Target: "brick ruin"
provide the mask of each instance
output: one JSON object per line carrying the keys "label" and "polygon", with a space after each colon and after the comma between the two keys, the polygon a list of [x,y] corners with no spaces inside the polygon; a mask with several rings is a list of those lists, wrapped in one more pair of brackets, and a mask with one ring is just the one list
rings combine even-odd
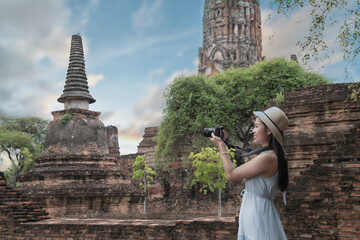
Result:
{"label": "brick ruin", "polygon": [[[360,161],[360,100],[354,101],[350,99],[352,91],[351,84],[330,84],[301,89],[289,92],[285,97],[285,103],[279,106],[287,113],[290,121],[289,129],[284,133],[287,144],[285,151],[289,160],[289,167],[290,183],[287,193],[287,205],[285,209],[280,195],[275,199],[288,239],[359,239],[360,225]],[[228,186],[228,191],[223,199],[225,214],[236,213],[241,201],[238,197],[239,192],[244,186],[240,183]],[[150,132],[156,133],[153,128],[151,131],[145,131],[144,140],[150,146]],[[216,208],[215,202],[206,200],[212,207]],[[181,182],[181,175],[178,175],[174,182]]]}
{"label": "brick ruin", "polygon": [[[223,218],[216,218],[217,210],[216,193],[205,196],[193,192],[181,191],[179,183],[182,179],[181,169],[175,169],[169,181],[171,190],[168,195],[164,195],[164,188],[160,185],[148,195],[147,216],[141,214],[143,195],[131,178],[131,166],[138,154],[115,156],[104,156],[100,159],[92,156],[75,161],[70,156],[53,158],[48,154],[39,158],[37,166],[30,176],[25,176],[29,184],[21,190],[21,194],[11,200],[1,198],[0,217],[1,221],[0,236],[9,239],[24,237],[31,239],[59,238],[92,239],[236,239],[237,226],[236,217],[241,201],[239,194],[243,187],[241,182],[230,184],[223,197]],[[360,119],[360,101],[354,102],[348,101],[351,91],[348,84],[330,84],[292,91],[285,96],[285,103],[279,106],[288,114],[290,122],[289,130],[286,131],[287,146],[285,150],[288,158],[291,180],[287,195],[287,207],[284,207],[280,195],[275,199],[288,239],[358,239],[360,223],[359,207],[360,191],[359,171]],[[33,203],[38,200],[44,208],[38,207],[41,216],[52,219],[32,219],[36,222],[22,222],[14,220],[16,215],[14,211],[3,211],[11,206],[16,198],[22,199],[27,198]],[[156,128],[145,129],[144,141],[139,145],[139,154],[146,154],[151,158],[155,144],[151,139],[151,135],[156,135]],[[75,168],[81,162],[85,166],[93,164],[97,167],[87,167],[83,172]],[[53,209],[47,205],[52,199],[45,196],[50,194],[50,185],[53,189]],[[31,175],[36,176],[39,183],[36,188],[30,184]],[[68,164],[67,171],[70,176],[65,176],[60,167]],[[1,195],[9,190],[4,184],[0,187]],[[104,196],[103,201],[97,194]],[[39,190],[42,183],[43,190]]]}
{"label": "brick ruin", "polygon": [[[15,191],[5,186],[4,176],[0,175],[0,239],[180,239],[236,239],[237,227],[237,215],[241,202],[240,192],[244,187],[241,182],[229,183],[222,199],[223,218],[217,218],[217,194],[211,194],[204,196],[191,189],[184,189],[184,184],[188,179],[181,164],[174,165],[171,174],[162,177],[167,181],[157,182],[148,194],[147,214],[142,213],[144,194],[131,177],[132,165],[139,154],[145,154],[149,164],[153,164],[155,143],[153,139],[157,132],[157,127],[145,129],[144,139],[139,145],[137,154],[121,155],[117,140],[117,129],[112,126],[106,127],[99,119],[100,112],[89,111],[88,105],[95,101],[88,91],[80,36],[74,34],[67,78],[63,94],[58,100],[64,103],[64,110],[52,112],[54,119],[50,122],[43,154],[37,159],[35,168],[21,179],[21,188]],[[284,207],[280,195],[275,199],[288,239],[358,239],[360,223],[359,205],[360,189],[359,177],[360,113],[360,101],[353,102],[348,99],[351,94],[350,84],[330,84],[296,90],[286,94],[285,103],[279,106],[289,115],[290,127],[286,132],[287,146],[285,150],[288,158],[291,179],[287,195],[288,206]]]}
{"label": "brick ruin", "polygon": [[291,181],[288,193],[288,205],[285,209],[281,208],[281,217],[289,239],[358,239],[360,223],[359,210],[360,183],[359,178],[360,168],[360,101],[353,102],[350,98],[351,92],[351,84],[332,84],[307,88],[291,92],[286,95],[286,103],[281,106],[288,115],[290,120],[289,131],[285,131],[288,144],[286,151],[289,161]]}
{"label": "brick ruin", "polygon": [[199,58],[199,73],[208,76],[216,72],[221,72],[229,68],[244,67],[248,67],[263,59],[262,54],[261,15],[258,0],[205,0],[203,16],[203,45],[199,50],[198,56]]}

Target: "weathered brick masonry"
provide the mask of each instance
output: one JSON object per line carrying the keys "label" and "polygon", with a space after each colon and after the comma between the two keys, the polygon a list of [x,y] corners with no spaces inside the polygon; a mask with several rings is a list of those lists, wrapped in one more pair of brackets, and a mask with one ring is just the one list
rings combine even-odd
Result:
{"label": "weathered brick masonry", "polygon": [[0,178],[0,239],[4,240],[25,239],[49,240],[72,239],[110,239],[125,240],[152,239],[156,240],[179,239],[236,239],[236,232],[237,226],[233,217],[220,219],[212,218],[208,218],[185,220],[132,220],[89,218],[85,219],[81,218],[55,218],[49,219],[48,214],[40,205],[29,200],[18,191],[16,191],[6,186],[5,179],[1,173]]}
{"label": "weathered brick masonry", "polygon": [[[289,116],[290,125],[285,135],[287,142],[285,149],[289,160],[290,184],[287,194],[287,205],[286,210],[283,206],[282,198],[279,196],[275,199],[289,239],[357,239],[360,232],[359,209],[359,184],[360,128],[360,110],[359,101],[353,102],[349,98],[351,94],[350,84],[331,84],[295,90],[287,94],[285,103],[280,106]],[[204,197],[196,195],[196,199],[203,199],[199,203],[192,205],[184,198],[180,196],[176,200],[179,206],[189,209],[195,214],[209,213],[214,214],[210,209],[216,209],[216,202]],[[238,183],[228,187],[229,198],[225,193],[223,210],[225,215],[237,212],[241,201],[238,194],[243,185]],[[182,179],[179,172],[170,180],[173,188],[177,186],[177,192],[181,191],[178,186]],[[152,204],[160,202],[164,205],[171,200],[163,199],[159,199],[149,202],[148,211],[152,211]],[[169,212],[181,215],[181,208],[171,207]],[[148,135],[154,130],[145,131],[147,146],[152,145]],[[161,212],[163,207],[156,206],[157,211]],[[178,213],[174,212],[174,208],[180,210]],[[201,205],[207,203],[206,207]]]}
{"label": "weathered brick masonry", "polygon": [[285,131],[288,144],[286,150],[289,161],[290,175],[292,180],[288,192],[288,204],[285,210],[282,206],[281,199],[277,200],[285,230],[289,239],[359,239],[360,227],[360,176],[360,104],[359,100],[355,102],[349,101],[351,90],[348,84],[332,84],[302,89],[286,94],[286,103],[281,106],[288,115],[290,120],[289,131]]}
{"label": "weathered brick masonry", "polygon": [[237,228],[233,218],[224,218],[220,219],[202,218],[204,219],[184,220],[171,221],[167,220],[125,220],[111,219],[107,220],[103,219],[53,219],[31,223],[18,223],[14,229],[14,231],[9,234],[1,236],[3,240],[24,239],[49,240],[71,239],[82,240],[102,239],[131,240],[147,239],[162,240],[177,239],[181,240],[198,239],[206,239],[211,240],[218,239],[235,240]]}
{"label": "weathered brick masonry", "polygon": [[216,72],[221,72],[228,68],[247,67],[263,59],[262,54],[261,14],[258,1],[254,0],[225,0],[219,1],[205,0],[204,4],[203,21],[203,43],[198,53],[199,61],[199,73],[204,74],[208,76]]}
{"label": "weathered brick masonry", "polygon": [[[288,206],[284,208],[280,196],[275,199],[286,232],[289,239],[358,239],[360,223],[359,207],[360,185],[359,181],[360,109],[359,102],[346,102],[351,92],[346,84],[332,84],[293,91],[286,95],[286,103],[280,106],[288,114],[290,121],[290,128],[286,133],[287,145],[286,150],[289,161],[291,181],[287,194]],[[215,216],[216,212],[216,201],[210,196],[202,197],[188,193],[171,194],[167,197],[163,196],[149,200],[147,209],[151,216],[164,219],[129,220],[98,218],[78,219],[75,214],[70,218],[64,217],[31,223],[22,223],[13,217],[14,212],[6,210],[9,206],[2,201],[0,214],[1,228],[0,236],[6,239],[63,239],[69,238],[78,239],[235,239],[237,225],[234,217],[239,208],[240,200],[237,189],[241,184],[227,190],[229,196],[224,198],[224,205],[223,210],[228,214],[232,213],[233,217],[218,219],[213,217],[198,219],[190,219],[196,215],[207,214]],[[128,179],[131,172],[131,165],[137,155],[118,156],[117,160],[125,164],[119,164],[119,173],[112,172],[121,179]],[[118,205],[125,212],[137,205],[141,209],[142,196],[138,195],[139,199],[133,202],[128,198]],[[126,188],[121,191],[122,196],[129,196],[138,190],[131,188]],[[181,182],[181,174],[175,174],[170,184]],[[165,220],[170,215],[174,218],[190,217],[188,220]],[[4,191],[10,191],[2,185],[0,189],[2,197]]]}
{"label": "weathered brick masonry", "polygon": [[0,172],[0,239],[6,239],[4,238],[12,239],[14,229],[18,227],[21,223],[42,221],[41,220],[49,218],[48,214],[40,204],[34,202],[23,196],[21,192],[12,189],[8,187],[5,182],[5,178],[2,172]]}
{"label": "weathered brick masonry", "polygon": [[[287,195],[288,206],[284,208],[280,197],[275,198],[286,233],[289,239],[358,239],[360,222],[359,207],[360,185],[359,181],[360,109],[359,102],[354,102],[350,104],[346,100],[350,94],[347,84],[332,84],[323,86],[311,87],[294,91],[286,95],[286,103],[280,107],[288,114],[290,121],[290,129],[286,133],[288,144],[286,150],[289,161],[291,180]],[[70,218],[65,217],[28,223],[23,223],[16,218],[16,212],[7,210],[9,206],[8,201],[2,200],[0,208],[0,236],[5,239],[158,239],[236,239],[236,232],[237,226],[235,217],[217,219],[213,217],[199,219],[177,220],[154,219],[142,220],[129,220],[98,218],[79,219],[74,216]],[[196,195],[192,196],[187,193],[149,200],[148,210],[158,217],[167,218],[167,214],[171,213],[178,218],[185,217],[180,211],[199,213],[208,213],[206,209],[212,208],[216,209],[216,201],[212,201],[211,197],[203,198]],[[128,164],[121,165],[120,174],[125,180],[131,174],[131,164],[137,155],[122,156],[117,160]],[[239,196],[229,189],[229,195],[237,195],[224,199],[224,212],[234,209],[233,216],[241,203],[229,204]],[[5,196],[3,192],[14,192],[3,185],[0,188],[1,196]],[[125,201],[119,205],[125,209],[133,203]],[[133,190],[125,188],[121,194],[130,195]],[[173,181],[179,182],[181,175],[176,175]],[[31,214],[19,219],[32,219]],[[17,198],[22,199],[18,193]]]}

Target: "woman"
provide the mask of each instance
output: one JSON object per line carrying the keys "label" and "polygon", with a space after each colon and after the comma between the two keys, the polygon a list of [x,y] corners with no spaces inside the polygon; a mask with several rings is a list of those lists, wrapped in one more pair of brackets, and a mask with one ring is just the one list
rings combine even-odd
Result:
{"label": "woman", "polygon": [[276,107],[272,107],[262,112],[253,112],[256,117],[253,132],[254,138],[253,142],[259,144],[264,147],[268,146],[272,149],[263,152],[250,161],[236,168],[232,163],[223,140],[212,133],[211,141],[217,145],[220,151],[225,171],[230,181],[245,179],[245,189],[242,193],[243,198],[239,216],[239,221],[238,240],[278,240],[287,239],[275,206],[272,200],[276,195],[279,189],[284,192],[288,184],[288,173],[287,162],[282,148],[280,144],[283,142],[283,131],[288,127],[288,118],[282,110]]}

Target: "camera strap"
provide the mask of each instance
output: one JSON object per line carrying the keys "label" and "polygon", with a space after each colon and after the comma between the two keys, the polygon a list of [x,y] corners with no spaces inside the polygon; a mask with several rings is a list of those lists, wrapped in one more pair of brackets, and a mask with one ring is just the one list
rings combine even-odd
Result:
{"label": "camera strap", "polygon": [[255,154],[258,154],[264,151],[271,150],[272,148],[268,146],[264,146],[266,147],[262,147],[254,150],[245,154],[243,154],[243,157],[247,157]]}
{"label": "camera strap", "polygon": [[222,139],[228,148],[232,149],[236,149],[235,148],[245,152],[250,152],[253,150],[249,148],[242,148],[238,146],[233,145],[227,137],[226,139]]}
{"label": "camera strap", "polygon": [[264,151],[270,150],[272,149],[268,146],[267,146],[253,150],[249,148],[242,148],[238,146],[233,145],[228,139],[223,139],[224,142],[228,148],[234,149],[238,149],[244,152],[248,152],[244,154],[243,153],[243,157],[247,157],[256,154],[258,154]]}

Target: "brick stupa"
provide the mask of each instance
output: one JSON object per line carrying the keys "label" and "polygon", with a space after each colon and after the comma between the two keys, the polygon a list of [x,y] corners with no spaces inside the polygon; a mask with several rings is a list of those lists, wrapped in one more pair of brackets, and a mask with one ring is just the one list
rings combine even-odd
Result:
{"label": "brick stupa", "polygon": [[92,216],[101,217],[107,215],[122,214],[117,200],[121,198],[124,188],[129,189],[128,183],[121,174],[118,158],[120,157],[118,142],[118,132],[116,127],[112,126],[106,127],[99,119],[100,112],[90,111],[87,107],[96,100],[89,93],[85,67],[81,35],[72,35],[71,49],[66,81],[63,93],[58,101],[64,104],[64,110],[51,112],[54,118],[49,124],[42,155],[36,160],[36,167],[21,179],[21,188],[28,197],[43,204],[52,217],[76,216],[87,217]]}

